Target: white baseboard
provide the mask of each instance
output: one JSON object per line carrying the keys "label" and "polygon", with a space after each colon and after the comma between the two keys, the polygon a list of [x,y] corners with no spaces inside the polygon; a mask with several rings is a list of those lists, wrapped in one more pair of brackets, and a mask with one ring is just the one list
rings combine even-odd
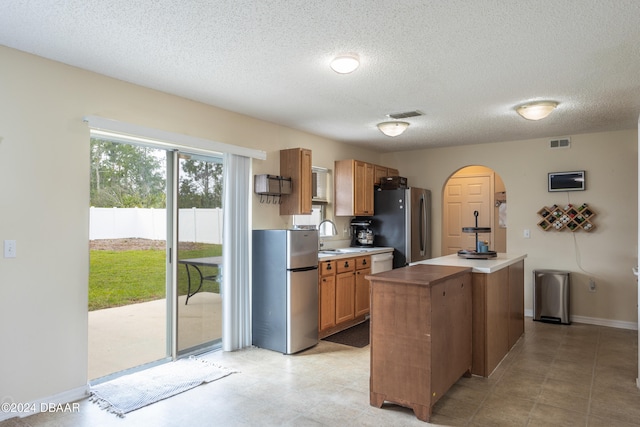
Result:
{"label": "white baseboard", "polygon": [[[89,385],[83,386],[41,399],[36,400],[28,403],[20,403],[18,409],[26,408],[21,412],[10,412],[0,411],[0,422],[12,418],[18,417],[22,418],[42,412],[46,411],[51,405],[63,405],[83,399],[89,396]],[[6,399],[1,403],[18,403]]]}
{"label": "white baseboard", "polygon": [[[570,316],[570,321],[572,322],[595,325],[623,329],[638,330],[638,323],[634,322],[628,322],[615,320],[595,318],[582,316]],[[525,316],[533,318],[533,310],[525,310]]]}

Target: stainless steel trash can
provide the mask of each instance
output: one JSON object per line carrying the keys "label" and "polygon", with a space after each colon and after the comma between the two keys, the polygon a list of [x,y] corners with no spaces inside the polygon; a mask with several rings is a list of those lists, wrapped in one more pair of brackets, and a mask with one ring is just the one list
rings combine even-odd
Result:
{"label": "stainless steel trash can", "polygon": [[570,324],[569,301],[570,291],[570,272],[557,270],[533,270],[533,281],[534,294],[533,303],[533,320],[555,323],[566,324]]}

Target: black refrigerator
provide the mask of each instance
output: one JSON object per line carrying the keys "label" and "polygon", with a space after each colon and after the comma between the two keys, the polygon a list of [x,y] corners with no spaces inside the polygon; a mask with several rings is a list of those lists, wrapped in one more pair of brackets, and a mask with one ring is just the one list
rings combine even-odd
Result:
{"label": "black refrigerator", "polygon": [[417,188],[401,189],[385,190],[377,189],[374,193],[374,215],[372,219],[371,227],[374,233],[374,245],[380,247],[394,247],[393,268],[400,268],[414,262],[431,258],[431,192],[425,189]]}

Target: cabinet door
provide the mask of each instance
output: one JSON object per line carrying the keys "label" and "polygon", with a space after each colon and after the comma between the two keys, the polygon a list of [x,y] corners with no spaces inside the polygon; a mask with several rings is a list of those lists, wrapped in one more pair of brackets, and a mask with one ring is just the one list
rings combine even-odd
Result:
{"label": "cabinet door", "polygon": [[280,215],[288,215],[311,214],[312,210],[312,154],[311,150],[302,148],[280,150],[280,175],[286,177],[291,177],[292,181],[292,190],[290,194],[282,196],[280,207]]}
{"label": "cabinet door", "polygon": [[378,165],[374,165],[374,185],[380,185],[382,178],[387,177],[395,176],[399,176],[399,169],[389,168]]}
{"label": "cabinet door", "polygon": [[374,183],[375,185],[379,185],[381,183],[381,179],[387,176],[388,176],[388,168],[383,166],[378,165],[374,165]]}
{"label": "cabinet door", "polygon": [[354,180],[354,160],[340,160],[335,162],[334,167],[334,186],[335,208],[335,216],[354,216],[354,194],[353,190],[355,185]]}
{"label": "cabinet door", "polygon": [[342,273],[336,275],[336,314],[335,312],[336,320],[336,324],[353,319],[354,317],[354,299],[355,275],[353,271]]}
{"label": "cabinet door", "polygon": [[364,269],[360,269],[356,271],[355,282],[355,311],[354,316],[356,317],[368,314],[370,307],[370,283],[365,277],[371,274],[370,268],[366,268]]}
{"label": "cabinet door", "polygon": [[327,329],[336,325],[336,320],[335,310],[336,306],[336,279],[335,275],[330,275],[321,277],[319,283],[320,308],[319,313],[319,327],[320,331]]}
{"label": "cabinet door", "polygon": [[374,213],[374,166],[371,164],[366,164],[365,169],[365,181],[364,186],[365,198],[365,209],[364,214],[373,215]]}
{"label": "cabinet door", "polygon": [[313,185],[312,184],[312,151],[307,149],[302,149],[300,154],[301,158],[300,161],[301,165],[300,178],[300,208],[301,212],[311,214],[312,210]]}
{"label": "cabinet door", "polygon": [[373,209],[374,202],[373,198],[374,194],[374,165],[360,161],[355,161],[354,166],[354,200],[355,210],[354,215],[359,216],[370,216],[374,214]]}

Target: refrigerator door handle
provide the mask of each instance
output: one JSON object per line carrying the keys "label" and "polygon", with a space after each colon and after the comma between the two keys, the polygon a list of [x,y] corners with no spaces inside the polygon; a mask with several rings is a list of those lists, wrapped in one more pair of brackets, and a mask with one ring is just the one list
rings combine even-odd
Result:
{"label": "refrigerator door handle", "polygon": [[312,270],[317,270],[318,268],[317,264],[312,266],[296,268],[292,268],[286,270],[288,271],[297,272],[302,272]]}

